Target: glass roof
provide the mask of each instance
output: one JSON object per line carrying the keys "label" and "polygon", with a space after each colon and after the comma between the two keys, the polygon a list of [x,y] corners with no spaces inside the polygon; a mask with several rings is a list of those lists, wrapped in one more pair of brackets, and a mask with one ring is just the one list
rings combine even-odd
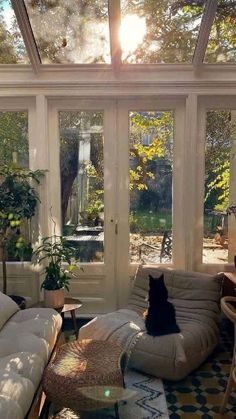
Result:
{"label": "glass roof", "polygon": [[112,64],[113,68],[128,64],[187,64],[192,63],[196,66],[205,63],[234,63],[236,59],[236,0],[56,0],[0,0],[0,63],[4,64],[31,63],[34,69],[43,64]]}
{"label": "glass roof", "polygon": [[14,63],[26,64],[30,62],[28,57],[23,39],[15,16],[12,7],[10,0],[0,0],[0,64],[16,64]]}
{"label": "glass roof", "polygon": [[209,63],[224,62],[236,62],[236,2],[229,0],[222,0],[218,2],[217,11],[211,31],[204,61]]}
{"label": "glass roof", "polygon": [[68,0],[46,1],[25,0],[25,3],[30,21],[41,59],[42,63],[46,64],[51,63],[110,63],[109,33],[108,14],[108,0],[88,1]]}
{"label": "glass roof", "polygon": [[149,0],[136,2],[127,0],[121,0],[121,30],[122,54],[123,62],[128,63],[191,63],[196,45],[198,37],[201,20],[203,14],[204,2],[193,2],[190,7],[188,1],[158,0],[154,3]]}

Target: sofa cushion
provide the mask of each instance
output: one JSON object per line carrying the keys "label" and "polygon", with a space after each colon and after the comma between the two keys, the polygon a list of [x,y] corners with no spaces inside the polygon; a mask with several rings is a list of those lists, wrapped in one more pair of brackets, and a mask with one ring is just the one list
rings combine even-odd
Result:
{"label": "sofa cushion", "polygon": [[33,384],[36,389],[38,384],[39,383],[43,373],[45,364],[44,360],[38,355],[28,352],[17,352],[0,358],[0,370],[8,373],[12,372],[17,374],[30,380]]}
{"label": "sofa cushion", "polygon": [[19,309],[18,305],[9,297],[1,292],[0,293],[0,331],[4,325],[14,313],[16,313]]}
{"label": "sofa cushion", "polygon": [[15,419],[23,419],[29,410],[34,395],[40,382],[44,370],[56,341],[62,322],[61,316],[54,309],[38,308],[34,308],[16,312],[5,324],[0,332],[0,419],[4,418]]}
{"label": "sofa cushion", "polygon": [[[24,417],[23,412],[18,402],[17,402],[13,400],[7,395],[1,395],[0,393],[0,415],[3,414],[3,416],[0,416],[1,418],[6,419],[21,419]],[[1,376],[0,379],[1,381]]]}
{"label": "sofa cushion", "polygon": [[139,267],[137,270],[128,304],[128,308],[135,310],[141,314],[147,308],[147,299],[149,283],[148,280],[148,276],[151,275],[157,277],[164,273],[164,280],[168,290],[168,296],[170,301],[176,303],[180,308],[184,306],[186,301],[190,302],[191,307],[196,306],[196,312],[199,304],[208,307],[210,305],[218,314],[219,310],[219,298],[221,286],[221,280],[218,276],[196,272],[186,272],[184,271],[145,265]]}
{"label": "sofa cushion", "polygon": [[[28,379],[14,372],[8,372],[4,369],[0,371],[0,393],[1,397],[5,398],[5,400],[10,398],[10,400],[16,403],[17,409],[17,415],[23,414],[22,418],[25,417],[29,408],[29,400],[32,400],[35,390],[36,390],[32,382]],[[0,412],[0,418],[5,418],[5,412]],[[11,419],[15,418],[14,414]]]}

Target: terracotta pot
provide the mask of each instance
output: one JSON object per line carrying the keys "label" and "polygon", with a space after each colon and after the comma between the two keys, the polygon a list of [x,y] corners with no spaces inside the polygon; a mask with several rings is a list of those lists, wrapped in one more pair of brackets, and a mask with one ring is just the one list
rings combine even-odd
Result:
{"label": "terracotta pot", "polygon": [[54,290],[48,290],[44,289],[44,299],[45,307],[54,308],[59,308],[63,307],[65,298],[65,293],[64,288],[60,288],[62,289]]}

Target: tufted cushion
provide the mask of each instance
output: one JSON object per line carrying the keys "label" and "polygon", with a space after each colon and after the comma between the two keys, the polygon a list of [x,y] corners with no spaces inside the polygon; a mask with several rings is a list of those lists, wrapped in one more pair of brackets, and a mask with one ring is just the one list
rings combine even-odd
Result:
{"label": "tufted cushion", "polygon": [[17,311],[5,324],[0,332],[0,419],[23,419],[29,410],[34,395],[42,377],[43,372],[55,343],[62,321],[61,316],[54,309],[38,308],[33,308],[21,311]]}
{"label": "tufted cushion", "polygon": [[9,297],[1,292],[0,293],[0,331],[4,325],[14,313],[16,313],[19,309],[18,305]]}

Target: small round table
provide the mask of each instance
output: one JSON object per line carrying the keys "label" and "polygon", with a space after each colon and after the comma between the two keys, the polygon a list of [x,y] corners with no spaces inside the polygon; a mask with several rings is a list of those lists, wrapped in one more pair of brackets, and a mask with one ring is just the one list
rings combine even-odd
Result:
{"label": "small round table", "polygon": [[[66,312],[70,312],[74,328],[76,339],[78,339],[78,330],[75,313],[75,310],[79,309],[82,305],[81,301],[80,300],[76,298],[72,298],[68,297],[69,298],[65,298],[64,306],[59,308],[54,309],[60,313],[64,322],[64,315]],[[32,307],[45,307],[45,305],[43,301],[37,303]]]}

